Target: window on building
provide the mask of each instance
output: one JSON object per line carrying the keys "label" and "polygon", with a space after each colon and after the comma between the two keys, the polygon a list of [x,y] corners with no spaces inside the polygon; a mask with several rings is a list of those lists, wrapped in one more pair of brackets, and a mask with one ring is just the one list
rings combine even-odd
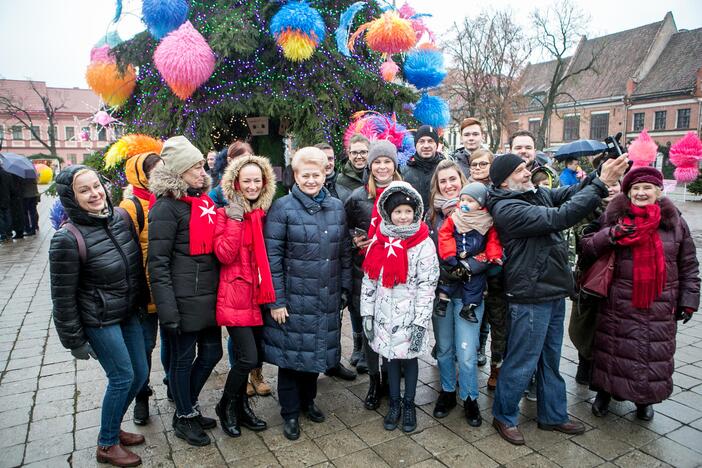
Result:
{"label": "window on building", "polygon": [[12,139],[15,140],[22,140],[24,139],[23,134],[23,130],[22,126],[17,126],[17,125],[12,127],[11,132],[12,130]]}
{"label": "window on building", "polygon": [[124,134],[124,128],[121,126],[114,126],[113,129],[114,138],[116,139],[120,139]]}
{"label": "window on building", "polygon": [[654,124],[654,130],[662,130],[666,128],[666,121],[667,111],[656,111],[655,113]]}
{"label": "window on building", "polygon": [[641,112],[642,113],[634,113],[633,124],[633,131],[634,131],[638,132],[643,130],[644,129],[645,121],[645,113]]}
{"label": "window on building", "polygon": [[690,113],[691,109],[687,108],[688,109],[679,109],[677,112],[677,116],[676,129],[686,129],[690,128]]}
{"label": "window on building", "polygon": [[68,159],[71,164],[77,164],[77,154],[68,154]]}
{"label": "window on building", "polygon": [[530,120],[528,126],[528,130],[534,135],[538,135],[540,127],[541,122],[540,118],[539,120]]}
{"label": "window on building", "polygon": [[88,138],[88,140],[92,140],[91,129],[90,127],[81,127],[81,133],[83,133],[87,134]]}
{"label": "window on building", "polygon": [[573,141],[579,139],[579,115],[571,115],[569,116],[565,116],[563,123],[563,141]]}
{"label": "window on building", "polygon": [[75,139],[75,127],[71,126],[66,126],[65,129],[65,140],[67,141],[71,141]]}
{"label": "window on building", "polygon": [[31,126],[32,131],[31,134],[32,139],[38,141],[41,137],[41,128],[38,126]]}
{"label": "window on building", "polygon": [[98,140],[101,141],[106,141],[107,139],[107,132],[106,127],[102,127],[98,132]]}
{"label": "window on building", "polygon": [[5,129],[4,125],[0,125],[0,140],[4,140],[5,138]]}
{"label": "window on building", "polygon": [[91,155],[91,153],[83,153],[83,161],[81,162],[85,162]]}
{"label": "window on building", "polygon": [[595,114],[591,115],[590,128],[590,138],[597,140],[602,140],[608,135],[609,115],[607,112],[602,114]]}

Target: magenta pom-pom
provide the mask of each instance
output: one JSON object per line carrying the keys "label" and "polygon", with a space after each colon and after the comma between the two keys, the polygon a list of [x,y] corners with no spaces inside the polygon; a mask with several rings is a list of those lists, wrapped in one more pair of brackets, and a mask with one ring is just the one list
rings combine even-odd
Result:
{"label": "magenta pom-pom", "polygon": [[658,150],[658,146],[651,138],[646,129],[644,129],[640,134],[628,147],[628,158],[633,161],[633,166],[638,167],[649,166],[655,161]]}
{"label": "magenta pom-pom", "polygon": [[187,21],[176,30],[167,35],[158,46],[154,54],[154,61],[157,68],[173,92],[180,98],[184,100],[188,98],[203,84],[210,78],[215,68],[215,55],[202,35]]}
{"label": "magenta pom-pom", "polygon": [[91,62],[102,62],[113,63],[115,62],[115,58],[109,54],[111,49],[109,45],[106,44],[99,47],[93,48],[90,53],[90,58]]}
{"label": "magenta pom-pom", "polygon": [[679,167],[675,169],[674,174],[675,179],[680,183],[690,183],[696,180],[699,175],[699,171],[697,167]]}
{"label": "magenta pom-pom", "polygon": [[697,169],[699,160],[702,159],[702,142],[695,132],[690,131],[683,138],[671,146],[669,154],[669,159],[677,168],[686,167],[693,167]]}

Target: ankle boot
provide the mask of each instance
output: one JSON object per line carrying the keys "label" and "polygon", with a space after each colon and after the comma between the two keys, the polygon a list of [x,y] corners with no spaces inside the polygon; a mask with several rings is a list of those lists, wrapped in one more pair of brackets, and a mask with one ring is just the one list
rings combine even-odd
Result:
{"label": "ankle boot", "polygon": [[605,417],[608,413],[608,406],[610,402],[611,398],[610,394],[603,391],[598,391],[592,406],[592,412],[595,416],[600,417]]}
{"label": "ankle boot", "polygon": [[495,364],[491,364],[491,370],[487,383],[487,388],[494,391],[496,388],[497,380],[499,376],[500,367],[499,367]]}
{"label": "ankle boot", "polygon": [[591,361],[586,359],[579,355],[579,360],[575,378],[576,383],[583,385],[589,385],[590,381]]}
{"label": "ankle boot", "polygon": [[413,400],[404,400],[403,405],[403,418],[402,431],[406,433],[414,431],[417,427],[416,412],[415,404]]}
{"label": "ankle boot", "polygon": [[147,425],[149,418],[149,399],[148,395],[140,395],[135,398],[135,402],[133,414],[133,420],[134,424],[139,425]]}
{"label": "ankle boot", "polygon": [[476,317],[475,310],[477,306],[474,304],[467,304],[469,305],[464,305],[458,315],[465,320],[472,323],[478,323],[477,315]]}
{"label": "ankle boot", "polygon": [[380,374],[369,375],[369,389],[365,399],[364,404],[365,408],[369,410],[376,410],[380,406],[381,392],[381,378]]}
{"label": "ankle boot", "polygon": [[241,436],[241,429],[240,429],[236,406],[238,397],[232,398],[224,394],[222,398],[215,408],[217,414],[220,420],[220,424],[224,432],[231,437],[237,437]]}
{"label": "ankle boot", "polygon": [[651,421],[654,416],[654,411],[652,405],[648,404],[640,405],[642,404],[636,404],[636,415],[637,419],[645,421]]}
{"label": "ankle boot", "polygon": [[250,373],[250,380],[256,394],[262,396],[266,396],[271,394],[271,388],[269,384],[263,380],[262,369],[261,367],[253,369]]}
{"label": "ankle boot", "polygon": [[356,367],[358,363],[364,356],[362,342],[363,344],[363,333],[353,333],[353,349],[352,354],[349,361],[352,366]]}
{"label": "ankle boot", "polygon": [[208,435],[204,431],[197,419],[197,417],[187,417],[189,418],[174,415],[173,426],[175,435],[184,440],[189,444],[195,446],[204,446],[209,445],[211,441]]}
{"label": "ankle boot", "polygon": [[386,415],[384,419],[384,428],[390,431],[396,429],[401,417],[402,410],[401,405],[401,398],[391,399],[389,403],[388,413]]}
{"label": "ankle boot", "polygon": [[473,427],[479,427],[482,423],[482,419],[477,401],[478,400],[472,400],[469,396],[464,403],[464,410],[465,416],[469,425]]}
{"label": "ankle boot", "polygon": [[114,466],[121,467],[131,467],[140,465],[142,461],[140,457],[118,443],[114,445],[104,447],[99,445],[96,450],[96,460],[100,463],[107,463]]}
{"label": "ankle boot", "polygon": [[456,398],[456,391],[448,392],[441,390],[436,403],[435,407],[433,411],[433,416],[436,418],[442,418],[446,417],[453,408],[457,405]]}
{"label": "ankle boot", "polygon": [[251,407],[248,396],[242,395],[238,402],[239,402],[238,413],[238,418],[240,425],[245,427],[250,430],[255,431],[261,431],[267,429],[267,423],[256,416]]}

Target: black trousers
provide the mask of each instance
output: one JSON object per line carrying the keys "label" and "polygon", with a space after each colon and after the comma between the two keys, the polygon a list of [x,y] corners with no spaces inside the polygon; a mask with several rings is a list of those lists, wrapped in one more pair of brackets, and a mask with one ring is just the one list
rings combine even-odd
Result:
{"label": "black trousers", "polygon": [[278,395],[281,408],[281,416],[285,419],[298,418],[301,409],[306,409],[315,399],[317,392],[317,381],[319,374],[314,372],[308,372],[279,368],[278,375]]}
{"label": "black trousers", "polygon": [[228,374],[224,389],[224,393],[227,397],[232,398],[236,395],[240,395],[244,392],[248,378],[249,372],[256,367],[259,360],[259,348],[255,334],[254,327],[236,327],[228,326],[227,330],[231,339],[233,355],[233,365]]}

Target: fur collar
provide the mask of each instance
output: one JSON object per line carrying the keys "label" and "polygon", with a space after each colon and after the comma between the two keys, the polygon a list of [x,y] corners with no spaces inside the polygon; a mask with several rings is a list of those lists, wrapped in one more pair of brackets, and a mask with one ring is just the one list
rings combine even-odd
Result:
{"label": "fur collar", "polygon": [[[187,195],[188,186],[181,176],[169,169],[164,164],[154,170],[151,175],[149,181],[150,190],[156,198],[163,197],[167,197],[179,199]],[[210,188],[211,179],[207,174],[205,177],[205,185],[200,192],[204,193],[208,193]]]}
{"label": "fur collar", "polygon": [[[620,219],[630,214],[630,199],[624,194],[619,194],[610,201],[605,212],[605,216],[604,225],[609,226],[617,224]],[[660,229],[671,231],[680,223],[680,214],[678,210],[670,199],[666,197],[662,197],[658,202],[661,209],[661,216]]]}
{"label": "fur collar", "polygon": [[230,203],[237,199],[244,199],[241,193],[235,190],[232,182],[236,180],[241,169],[248,164],[254,164],[261,168],[264,179],[264,184],[260,196],[253,204],[247,203],[243,204],[246,212],[261,208],[267,212],[271,205],[275,195],[276,189],[276,177],[273,169],[268,159],[263,157],[250,155],[251,156],[241,156],[234,159],[225,170],[221,182],[222,191],[225,197]]}

